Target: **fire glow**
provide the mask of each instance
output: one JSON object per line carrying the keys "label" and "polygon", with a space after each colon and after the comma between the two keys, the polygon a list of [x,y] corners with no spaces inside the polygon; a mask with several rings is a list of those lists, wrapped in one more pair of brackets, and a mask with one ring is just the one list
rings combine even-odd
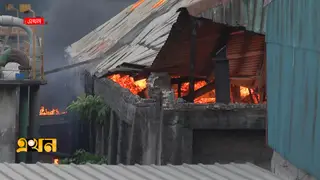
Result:
{"label": "fire glow", "polygon": [[41,106],[39,111],[39,115],[42,116],[48,116],[57,115],[66,114],[66,112],[61,112],[57,109],[54,108],[50,110],[46,108],[43,106]]}
{"label": "fire glow", "polygon": [[152,6],[152,8],[157,8],[164,4],[166,1],[167,0],[159,0],[157,3]]}
{"label": "fire glow", "polygon": [[[108,78],[119,84],[122,87],[128,89],[132,93],[136,95],[145,90],[147,86],[147,82],[146,79],[144,79],[136,81],[131,77],[128,75],[113,74],[115,75],[108,76]],[[240,86],[240,98],[239,102],[248,103],[252,102],[256,104],[259,103],[259,96],[253,96],[254,92],[254,90],[243,86]],[[198,104],[212,103],[216,102],[215,94],[215,90],[212,90],[208,92],[199,97],[195,98],[194,102]],[[183,83],[181,86],[181,97],[186,96],[188,95],[189,91],[189,83]],[[199,81],[195,83],[194,88],[195,91],[203,87],[208,83],[204,81]],[[173,84],[172,88],[173,88],[175,93],[175,97],[178,98],[178,86]],[[231,96],[231,100],[234,102],[233,98]]]}
{"label": "fire glow", "polygon": [[142,4],[145,0],[139,0],[138,2],[134,3],[130,9],[130,11],[132,11]]}
{"label": "fire glow", "polygon": [[53,159],[53,164],[59,165],[57,164],[59,164],[59,160],[60,159],[57,158]]}
{"label": "fire glow", "polygon": [[117,74],[109,76],[110,79],[117,83],[122,87],[130,90],[130,92],[136,95],[140,92],[144,90],[147,86],[147,84],[146,79],[144,79],[136,81],[131,77],[127,75],[121,76],[120,74]]}

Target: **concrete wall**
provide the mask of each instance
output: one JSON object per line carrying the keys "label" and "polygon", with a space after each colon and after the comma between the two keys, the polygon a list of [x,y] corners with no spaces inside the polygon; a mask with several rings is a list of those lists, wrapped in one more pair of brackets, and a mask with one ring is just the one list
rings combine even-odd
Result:
{"label": "concrete wall", "polygon": [[281,155],[276,152],[274,152],[272,157],[271,166],[271,171],[285,180],[316,180],[316,178],[309,174],[305,171],[296,167],[287,160],[282,157],[281,156]]}
{"label": "concrete wall", "polygon": [[16,132],[15,125],[17,120],[18,114],[17,116],[18,110],[18,100],[19,98],[17,88],[11,87],[13,88],[5,87],[7,88],[2,87],[1,89],[0,87],[0,134],[1,138],[0,139],[0,162],[15,162],[16,137],[15,132]]}
{"label": "concrete wall", "polygon": [[[182,103],[164,104],[163,112],[159,112],[158,99],[143,99],[137,96],[133,95],[127,90],[122,88],[117,84],[107,79],[96,79],[94,85],[94,90],[96,94],[101,96],[113,111],[110,125],[109,142],[108,147],[110,148],[109,159],[113,159],[111,163],[114,164],[120,163],[127,164],[155,164],[160,161],[163,164],[177,164],[197,162],[209,163],[222,161],[226,162],[239,160],[244,161],[256,162],[268,165],[263,165],[262,167],[268,168],[271,157],[271,153],[265,147],[265,137],[263,132],[265,128],[265,105],[226,104],[211,104],[201,105]],[[247,134],[241,137],[236,138],[234,134],[227,132],[213,134],[199,138],[198,129],[215,130],[230,130],[241,129],[244,131],[249,131],[253,129],[261,133]],[[210,157],[201,157],[201,148],[211,152]],[[226,152],[227,146],[234,147],[233,151]],[[229,159],[223,158],[218,158],[222,153],[224,157],[233,157]],[[170,99],[167,95],[162,101]],[[159,128],[162,123],[162,132]],[[207,143],[201,143],[204,139]]]}
{"label": "concrete wall", "polygon": [[273,150],[267,146],[265,140],[265,130],[194,130],[193,135],[193,163],[197,163],[210,164],[217,162],[222,163],[227,163],[234,162],[241,163],[250,162],[256,165],[264,168],[270,170],[271,160]]}

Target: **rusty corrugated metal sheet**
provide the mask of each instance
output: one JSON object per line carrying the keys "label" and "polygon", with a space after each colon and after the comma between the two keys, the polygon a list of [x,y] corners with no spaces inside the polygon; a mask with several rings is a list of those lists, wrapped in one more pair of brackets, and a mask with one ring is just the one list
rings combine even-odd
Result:
{"label": "rusty corrugated metal sheet", "polygon": [[[264,35],[257,34],[252,32],[245,31],[242,33],[238,33],[231,36],[227,44],[227,58],[229,59],[230,69],[230,75],[232,79],[232,83],[234,84],[251,87],[257,86],[256,80],[260,72],[263,61],[265,57],[265,42]],[[191,24],[190,20],[179,16],[171,31],[167,41],[158,54],[152,65],[147,71],[154,72],[167,72],[173,75],[188,76],[190,72],[190,54]],[[201,18],[199,18],[201,26],[197,30],[198,35],[197,38],[197,50],[195,70],[195,75],[198,76],[207,77],[211,75],[213,71],[214,63],[211,56],[212,51],[218,47],[215,47],[219,44],[218,39],[221,35],[224,32],[231,28],[234,32],[240,29],[238,28],[229,27],[220,23],[213,23],[212,21]]]}
{"label": "rusty corrugated metal sheet", "polygon": [[[190,56],[190,42],[192,27],[189,14],[185,15],[181,13],[177,21],[174,25],[166,42],[162,48],[153,62],[152,66],[147,71],[154,72],[167,72],[173,75],[185,76],[189,76]],[[196,61],[195,72],[196,76],[208,76],[212,73],[213,63],[211,59],[211,52],[215,49],[217,44],[217,40],[221,35],[221,33],[225,31],[229,28],[223,24],[213,23],[212,21],[204,19],[199,19],[201,26],[197,30],[197,48]]]}
{"label": "rusty corrugated metal sheet", "polygon": [[237,81],[234,80],[233,83],[238,85],[250,87],[255,87],[259,85],[256,82],[256,80],[263,71],[262,66],[265,56],[265,36],[261,35],[250,32],[243,32],[245,33],[236,34],[231,36],[227,48],[227,58],[229,59],[230,73],[230,77],[236,77]]}
{"label": "rusty corrugated metal sheet", "polygon": [[320,65],[320,54],[319,50],[320,44],[320,38],[319,33],[320,25],[319,21],[320,17],[319,9],[320,5],[320,0],[309,0],[305,1],[297,0],[276,0],[269,4],[266,38],[267,42],[267,74],[268,112],[268,142],[271,147],[283,157],[297,167],[306,171],[320,180],[320,104],[320,90],[319,86],[320,82],[320,73],[319,69]]}

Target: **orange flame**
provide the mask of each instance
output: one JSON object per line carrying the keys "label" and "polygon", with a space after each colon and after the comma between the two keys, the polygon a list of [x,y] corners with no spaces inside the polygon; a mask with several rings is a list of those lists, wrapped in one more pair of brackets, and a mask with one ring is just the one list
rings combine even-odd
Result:
{"label": "orange flame", "polygon": [[165,0],[159,0],[157,3],[152,6],[152,8],[156,8],[161,6],[162,5],[167,1]]}
{"label": "orange flame", "polygon": [[53,164],[57,164],[58,166],[59,162],[59,159],[55,158],[53,161]]}
{"label": "orange flame", "polygon": [[[130,92],[136,95],[142,91],[147,87],[147,84],[146,79],[144,79],[136,81],[131,77],[128,75],[125,75],[115,74],[107,77],[117,83],[122,87],[130,90]],[[254,90],[252,89],[249,91],[248,87],[240,86],[240,102],[251,103],[253,99],[253,103],[259,103],[259,101],[260,97],[254,93]],[[199,97],[195,98],[194,102],[198,104],[211,103],[217,102],[215,96],[216,98],[215,90],[212,90],[208,92]],[[182,83],[181,88],[181,97],[188,95],[189,91],[189,83],[185,82],[187,83]],[[195,83],[194,88],[195,91],[203,87],[208,83],[204,81],[199,81]],[[178,97],[178,86],[176,85],[171,86],[173,87],[176,98]],[[178,78],[180,77],[176,77],[174,78]],[[252,96],[249,95],[251,94]]]}
{"label": "orange flame", "polygon": [[132,8],[131,6],[130,11],[132,11],[142,4],[145,0],[139,0],[139,1],[132,5]]}
{"label": "orange flame", "polygon": [[[194,103],[201,104],[208,103],[212,103],[216,101],[215,94],[215,90],[213,90],[201,96],[194,99]],[[182,83],[181,88],[181,95],[182,97],[188,95],[189,91],[189,83]],[[194,89],[195,91],[201,88],[207,84],[205,81],[199,81],[194,84]],[[178,89],[176,84],[173,88],[175,92],[175,96],[178,97]]]}
{"label": "orange flame", "polygon": [[41,106],[39,111],[39,115],[42,116],[46,116],[57,115],[66,114],[66,112],[61,112],[57,109],[53,109],[49,110],[43,106]]}
{"label": "orange flame", "polygon": [[117,74],[109,76],[110,79],[117,83],[122,87],[130,90],[130,92],[136,95],[140,92],[144,90],[147,86],[146,79],[144,79],[136,81],[131,77],[128,75],[120,76],[122,75]]}

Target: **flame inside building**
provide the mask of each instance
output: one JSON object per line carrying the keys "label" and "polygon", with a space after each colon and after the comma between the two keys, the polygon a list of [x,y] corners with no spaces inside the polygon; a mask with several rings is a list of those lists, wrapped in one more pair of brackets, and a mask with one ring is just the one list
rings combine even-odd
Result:
{"label": "flame inside building", "polygon": [[56,108],[54,108],[50,110],[46,108],[43,106],[41,106],[39,111],[39,115],[42,116],[48,116],[57,115],[66,114],[66,112],[61,112]]}
{"label": "flame inside building", "polygon": [[[132,93],[136,95],[143,91],[147,88],[147,80],[143,79],[136,81],[131,77],[128,75],[113,74],[115,75],[108,76],[108,78],[119,84],[122,87],[128,89]],[[255,103],[255,104],[259,103],[260,98],[258,94],[252,89],[242,86],[240,86],[240,98],[239,102],[246,103]],[[199,97],[195,98],[194,103],[201,104],[209,103],[213,103],[216,102],[215,94],[215,90],[212,90],[208,92]],[[187,81],[186,83],[182,83],[181,88],[181,97],[188,95],[189,89],[189,84]],[[203,81],[197,81],[194,86],[195,91],[207,85],[207,82]],[[173,85],[172,87],[174,90],[176,98],[178,98],[178,85]],[[236,102],[236,101],[232,96],[231,98],[231,102]]]}

